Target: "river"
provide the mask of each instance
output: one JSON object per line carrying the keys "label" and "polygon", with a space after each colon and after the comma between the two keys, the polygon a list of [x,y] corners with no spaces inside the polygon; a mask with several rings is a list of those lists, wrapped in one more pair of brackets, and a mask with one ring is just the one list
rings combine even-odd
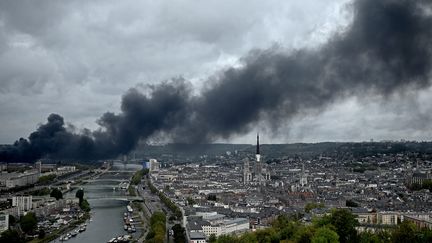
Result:
{"label": "river", "polygon": [[[140,165],[125,165],[115,163],[111,170],[116,171],[130,171],[131,173],[120,172],[118,173],[108,173],[102,176],[101,178],[83,185],[84,193],[84,198],[88,198],[91,208],[91,220],[87,224],[87,230],[70,239],[65,242],[76,243],[92,242],[99,243],[106,242],[112,238],[121,235],[127,234],[123,227],[123,215],[126,211],[126,206],[128,202],[115,199],[105,199],[108,197],[122,196],[126,195],[126,190],[113,190],[113,187],[119,184],[119,182],[106,180],[109,178],[122,179],[128,179],[133,173],[133,172],[142,168]],[[76,190],[66,193],[65,197],[75,197]],[[137,232],[131,235],[136,239],[141,233],[141,229],[137,227]],[[60,242],[58,238],[54,242]]]}

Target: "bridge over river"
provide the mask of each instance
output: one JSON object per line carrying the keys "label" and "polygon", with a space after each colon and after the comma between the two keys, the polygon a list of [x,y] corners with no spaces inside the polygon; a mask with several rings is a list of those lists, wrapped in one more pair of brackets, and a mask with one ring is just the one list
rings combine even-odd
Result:
{"label": "bridge over river", "polygon": [[[97,242],[106,242],[115,237],[125,234],[124,228],[123,214],[127,211],[126,206],[131,201],[141,202],[145,200],[141,197],[132,195],[128,195],[128,190],[119,190],[119,183],[128,184],[131,178],[135,172],[142,168],[142,165],[135,165],[129,164],[125,165],[121,163],[113,163],[112,167],[105,170],[97,171],[93,177],[83,181],[85,183],[76,186],[77,188],[64,194],[64,198],[75,198],[76,192],[81,187],[84,191],[84,198],[89,202],[91,209],[92,220],[88,223],[87,230],[81,233],[77,236],[68,240],[68,243]],[[137,232],[133,233],[134,239],[138,239],[142,232],[142,228],[136,227]],[[134,216],[139,216],[135,211]],[[137,224],[140,221],[136,220]]]}
{"label": "bridge over river", "polygon": [[120,182],[118,183],[125,182],[129,182],[129,179],[112,178],[97,178],[93,179],[84,180],[82,181],[88,183],[99,182]]}
{"label": "bridge over river", "polygon": [[[109,200],[128,201],[136,201],[140,202],[144,201],[142,197],[134,196],[116,195],[112,195],[100,196],[100,195],[93,197],[91,195],[87,197],[84,198],[87,200],[91,203],[91,201]],[[66,199],[75,199],[77,198],[70,197],[64,198]]]}

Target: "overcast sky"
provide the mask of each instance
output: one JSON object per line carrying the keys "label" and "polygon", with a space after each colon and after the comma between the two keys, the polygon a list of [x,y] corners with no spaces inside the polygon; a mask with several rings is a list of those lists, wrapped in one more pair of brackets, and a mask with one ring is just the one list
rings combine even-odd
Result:
{"label": "overcast sky", "polygon": [[[11,143],[20,137],[27,137],[51,113],[59,113],[69,122],[80,128],[97,129],[96,120],[106,111],[119,112],[122,95],[129,89],[143,84],[156,83],[175,77],[183,77],[192,82],[196,93],[200,93],[204,80],[217,71],[238,64],[238,60],[254,49],[263,49],[278,45],[287,49],[312,48],[326,42],[332,33],[343,31],[353,20],[349,0],[233,1],[182,1],[178,0],[138,1],[0,1],[0,143]],[[371,97],[355,97],[339,100],[325,110],[311,114],[303,114],[282,125],[277,134],[272,134],[264,127],[257,127],[265,143],[335,141],[353,141],[391,139],[430,140],[432,133],[429,115],[432,111],[432,88],[411,95],[393,96],[384,100]],[[242,137],[233,137],[225,141],[253,143],[256,130]]]}

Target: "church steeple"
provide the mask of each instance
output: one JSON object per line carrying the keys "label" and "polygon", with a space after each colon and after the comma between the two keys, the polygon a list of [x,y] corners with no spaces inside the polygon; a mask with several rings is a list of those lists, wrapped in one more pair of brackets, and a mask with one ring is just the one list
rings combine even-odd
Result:
{"label": "church steeple", "polygon": [[259,135],[257,132],[257,138],[256,153],[256,161],[259,162],[260,162],[260,158],[259,143]]}
{"label": "church steeple", "polygon": [[256,154],[260,154],[259,147],[259,133],[257,133],[257,139],[256,150]]}

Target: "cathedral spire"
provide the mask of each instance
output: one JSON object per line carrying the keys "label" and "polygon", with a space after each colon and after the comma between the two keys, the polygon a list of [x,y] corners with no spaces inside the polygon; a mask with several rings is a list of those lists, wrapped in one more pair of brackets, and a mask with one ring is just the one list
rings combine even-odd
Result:
{"label": "cathedral spire", "polygon": [[257,155],[260,154],[259,147],[259,133],[257,133],[257,140],[256,149],[256,153]]}
{"label": "cathedral spire", "polygon": [[257,132],[257,137],[256,152],[256,161],[259,162],[260,162],[260,158],[259,143],[259,135]]}

